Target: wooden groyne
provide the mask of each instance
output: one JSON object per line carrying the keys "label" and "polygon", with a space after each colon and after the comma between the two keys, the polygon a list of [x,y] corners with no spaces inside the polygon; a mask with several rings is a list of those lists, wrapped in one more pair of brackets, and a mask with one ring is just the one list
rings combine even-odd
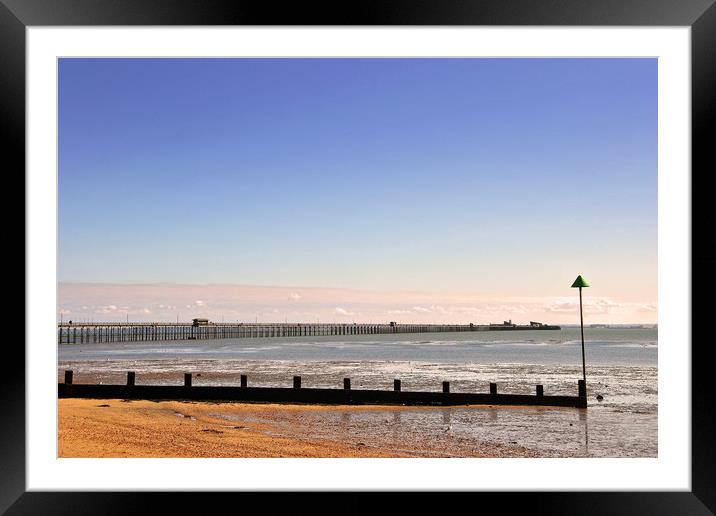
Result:
{"label": "wooden groyne", "polygon": [[240,375],[241,387],[193,386],[191,373],[184,374],[184,385],[172,385],[154,386],[136,385],[135,372],[128,372],[126,385],[74,384],[72,371],[65,371],[65,382],[58,384],[58,398],[130,399],[176,400],[316,404],[335,405],[362,405],[366,404],[419,406],[423,405],[446,406],[475,405],[500,405],[551,406],[587,408],[586,391],[583,380],[578,380],[578,396],[564,396],[544,395],[543,385],[536,385],[535,394],[498,394],[496,383],[490,383],[489,393],[463,393],[451,392],[449,382],[443,382],[441,391],[432,392],[420,391],[403,391],[400,379],[394,379],[393,390],[374,390],[352,389],[349,377],[344,380],[342,389],[316,388],[302,388],[300,376],[294,376],[292,387],[249,387],[247,375]]}
{"label": "wooden groyne", "polygon": [[386,324],[298,323],[212,323],[198,326],[188,323],[103,323],[66,323],[58,324],[58,343],[65,344],[157,341],[196,340],[231,338],[301,337],[423,333],[486,331],[552,330],[559,330],[560,326],[491,324],[487,325],[467,324],[459,325],[437,324],[404,324],[390,323]]}

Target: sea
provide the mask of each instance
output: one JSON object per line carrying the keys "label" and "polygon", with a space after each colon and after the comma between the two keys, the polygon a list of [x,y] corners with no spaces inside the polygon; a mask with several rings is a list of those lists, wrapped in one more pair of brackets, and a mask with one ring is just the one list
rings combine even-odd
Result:
{"label": "sea", "polygon": [[[250,386],[291,387],[294,374],[302,377],[302,387],[342,388],[344,378],[351,378],[352,389],[393,389],[393,379],[400,379],[404,391],[441,391],[443,381],[450,381],[450,392],[489,392],[489,382],[496,382],[501,393],[534,394],[536,384],[544,385],[544,395],[577,395],[577,381],[583,377],[580,328],[564,327],[560,330],[513,331],[228,339],[152,342],[60,344],[58,348],[58,381],[62,381],[64,369],[73,369],[75,383],[126,383],[126,371],[135,371],[137,384],[182,385],[184,372],[193,372],[193,385],[239,385],[241,373],[247,375]],[[553,457],[658,457],[658,331],[656,327],[610,328],[584,328],[588,397],[588,409],[537,407],[418,407],[398,412],[354,411],[347,415],[339,410],[323,412],[320,421],[305,426],[318,437],[332,438],[336,432],[360,438],[362,430],[389,423],[392,436],[399,435],[408,443],[432,439],[446,439],[446,456],[460,456],[459,450],[486,445],[528,450],[528,456]]]}

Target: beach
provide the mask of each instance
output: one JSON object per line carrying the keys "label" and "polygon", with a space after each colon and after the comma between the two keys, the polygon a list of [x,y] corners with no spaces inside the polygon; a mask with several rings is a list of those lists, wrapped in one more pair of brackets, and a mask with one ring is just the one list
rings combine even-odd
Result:
{"label": "beach", "polygon": [[[60,456],[167,456],[404,457],[656,457],[658,453],[658,415],[657,330],[587,329],[588,410],[553,407],[426,407],[328,406],[131,401],[59,400]],[[440,391],[443,381],[450,381],[450,392],[487,393],[491,382],[496,382],[499,393],[534,394],[536,385],[543,385],[545,395],[577,395],[577,379],[581,378],[579,328],[571,328],[558,332],[499,332],[294,338],[228,339],[193,341],[59,345],[57,380],[63,383],[65,370],[73,370],[75,384],[126,384],[128,370],[136,372],[136,385],[182,385],[184,372],[192,372],[195,386],[239,386],[240,375],[247,375],[249,387],[290,387],[293,375],[301,375],[303,388],[343,389],[343,378],[350,378],[353,389],[393,390],[393,379],[401,379],[403,391]],[[154,434],[167,441],[157,445]]]}
{"label": "beach", "polygon": [[[445,413],[445,409],[435,408],[364,406],[324,406],[129,400],[59,399],[58,404],[58,456],[62,458],[155,457],[175,458],[196,457],[210,458],[249,457],[359,458],[366,457],[524,457],[545,455],[519,445],[484,442],[455,435],[448,424],[439,424],[421,437],[402,431],[400,420],[424,412]],[[465,407],[460,410],[496,410],[496,407]],[[363,425],[364,420],[376,423]],[[517,408],[500,410],[525,410]]]}

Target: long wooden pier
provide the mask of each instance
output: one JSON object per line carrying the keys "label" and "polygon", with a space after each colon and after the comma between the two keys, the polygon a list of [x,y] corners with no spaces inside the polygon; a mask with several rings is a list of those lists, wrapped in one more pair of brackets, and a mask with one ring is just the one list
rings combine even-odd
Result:
{"label": "long wooden pier", "polygon": [[302,388],[300,376],[293,376],[293,387],[249,387],[247,375],[240,375],[241,387],[201,386],[192,386],[192,373],[184,374],[184,385],[164,385],[158,386],[136,385],[135,372],[128,372],[126,385],[88,384],[73,384],[73,371],[67,370],[64,383],[58,383],[58,398],[128,399],[173,400],[192,400],[242,402],[326,404],[356,405],[368,404],[391,405],[435,405],[439,406],[488,405],[552,406],[587,408],[586,389],[583,380],[578,380],[578,396],[545,396],[543,386],[537,384],[535,394],[497,394],[497,383],[490,383],[489,393],[464,393],[450,392],[449,382],[442,382],[442,391],[403,391],[400,379],[393,380],[393,390],[372,390],[352,389],[350,379],[345,377],[342,389],[312,388]]}
{"label": "long wooden pier", "polygon": [[484,325],[468,324],[458,325],[436,324],[362,324],[328,323],[213,323],[196,326],[191,323],[163,323],[159,322],[143,323],[99,323],[58,323],[57,336],[59,344],[189,340],[231,338],[300,337],[315,336],[371,335],[382,334],[489,331],[542,330],[559,330],[560,326],[534,325]]}

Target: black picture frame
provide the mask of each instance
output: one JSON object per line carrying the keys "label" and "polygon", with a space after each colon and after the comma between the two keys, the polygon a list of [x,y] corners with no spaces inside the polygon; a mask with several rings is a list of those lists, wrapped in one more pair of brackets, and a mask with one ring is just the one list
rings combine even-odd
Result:
{"label": "black picture frame", "polygon": [[[692,277],[707,277],[716,263],[716,254],[710,244],[706,199],[705,181],[716,166],[708,125],[716,116],[716,7],[713,0],[393,0],[344,0],[340,2],[296,2],[280,5],[268,1],[125,0],[0,0],[0,134],[7,176],[25,169],[25,31],[27,26],[140,25],[478,25],[663,26],[691,26],[692,123]],[[703,326],[693,325],[692,350],[692,492],[480,493],[480,504],[493,497],[506,511],[527,503],[531,513],[568,514],[712,514],[716,506],[714,446],[711,441],[716,434],[713,421],[714,401],[710,379],[710,345]],[[23,348],[8,351],[8,366],[3,372],[0,396],[3,418],[0,463],[0,510],[9,514],[86,513],[90,514],[144,512],[149,498],[158,498],[165,511],[174,506],[188,510],[197,500],[181,493],[165,494],[25,492],[25,360]],[[692,299],[692,321],[709,321],[708,303]],[[368,505],[354,493],[343,500],[342,505],[365,514]],[[422,504],[421,496],[412,496],[413,503]],[[205,493],[198,496],[235,496]],[[248,499],[255,494],[238,494]],[[691,289],[698,296],[703,289]]]}

